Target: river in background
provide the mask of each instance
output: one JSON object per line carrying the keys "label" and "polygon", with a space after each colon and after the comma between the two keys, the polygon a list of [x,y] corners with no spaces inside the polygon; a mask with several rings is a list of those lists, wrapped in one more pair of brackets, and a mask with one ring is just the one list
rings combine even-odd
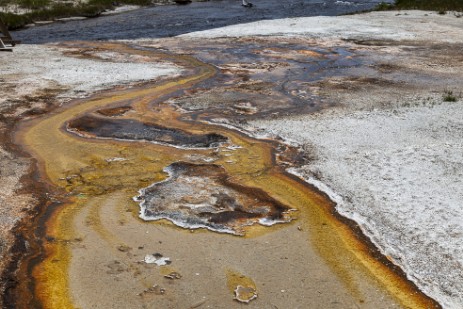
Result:
{"label": "river in background", "polygon": [[13,36],[24,44],[39,44],[53,42],[80,40],[110,40],[171,37],[190,32],[210,29],[229,25],[263,20],[296,17],[319,16],[332,16],[353,13],[371,9],[381,2],[390,2],[392,1],[369,0],[338,1],[332,0],[328,1],[312,0],[253,0],[254,8],[242,8],[240,0],[226,0],[222,1],[195,2],[188,5],[169,5],[148,7],[120,14],[82,20],[55,23],[47,25],[33,27],[23,30],[13,32]]}

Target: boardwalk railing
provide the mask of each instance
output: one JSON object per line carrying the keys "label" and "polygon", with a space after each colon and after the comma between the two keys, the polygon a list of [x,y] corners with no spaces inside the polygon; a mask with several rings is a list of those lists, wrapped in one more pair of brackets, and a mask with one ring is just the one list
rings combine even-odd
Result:
{"label": "boardwalk railing", "polygon": [[0,30],[1,34],[0,39],[0,51],[12,51],[12,47],[14,47],[19,42],[13,40],[8,30],[8,29],[1,19],[0,20]]}

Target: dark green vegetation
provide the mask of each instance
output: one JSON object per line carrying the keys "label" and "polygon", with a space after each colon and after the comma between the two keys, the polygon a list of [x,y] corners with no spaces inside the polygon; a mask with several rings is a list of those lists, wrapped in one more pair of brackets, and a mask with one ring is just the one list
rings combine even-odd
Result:
{"label": "dark green vegetation", "polygon": [[437,11],[444,14],[448,11],[456,11],[463,12],[463,0],[395,0],[395,4],[390,4],[383,2],[377,5],[377,10],[406,9],[413,9],[428,10]]}
{"label": "dark green vegetation", "polygon": [[[89,3],[73,5],[69,3],[53,3],[49,0],[0,0],[0,6],[5,6],[9,4],[13,4],[19,8],[25,9],[29,11],[28,13],[22,15],[10,13],[0,13],[0,17],[10,30],[21,28],[30,23],[37,21],[47,21],[62,18],[78,16],[89,17],[96,17],[106,10],[113,9],[116,2],[113,0],[90,0]],[[152,4],[152,0],[121,0],[117,1],[118,5],[128,4],[145,6]]]}
{"label": "dark green vegetation", "polygon": [[[454,91],[449,90],[445,90],[443,96],[443,100],[446,102],[457,102],[458,100],[457,96],[452,92]],[[460,94],[460,99],[461,97],[461,92]]]}
{"label": "dark green vegetation", "polygon": [[[115,5],[119,5],[130,4],[146,6],[159,2],[168,2],[168,0],[90,0],[86,3],[81,3],[73,5],[72,2],[66,1],[60,2],[49,0],[0,0],[0,7],[4,7],[9,5],[29,11],[25,14],[4,13],[0,12],[0,17],[10,30],[22,28],[27,24],[37,21],[51,21],[56,19],[76,16],[91,17],[96,17],[106,10],[113,9]],[[438,11],[440,14],[444,14],[448,11],[454,11],[463,12],[463,0],[395,0],[395,3],[391,4],[384,2],[377,5],[376,10],[411,9],[418,9]],[[454,15],[458,17],[463,16],[463,13]],[[199,1],[208,1],[206,0],[196,0]],[[179,2],[175,0],[171,2]]]}

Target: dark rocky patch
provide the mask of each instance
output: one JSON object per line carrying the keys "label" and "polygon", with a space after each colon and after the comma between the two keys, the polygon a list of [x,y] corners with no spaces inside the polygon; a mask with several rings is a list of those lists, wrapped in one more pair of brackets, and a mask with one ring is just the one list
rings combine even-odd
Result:
{"label": "dark rocky patch", "polygon": [[139,140],[148,141],[176,146],[191,148],[203,148],[216,147],[221,143],[227,142],[227,138],[221,135],[215,133],[203,134],[191,134],[187,132],[176,129],[163,127],[158,125],[144,123],[133,119],[108,119],[87,115],[68,122],[67,129],[71,132],[75,132],[82,135],[90,137],[109,138],[128,140]]}

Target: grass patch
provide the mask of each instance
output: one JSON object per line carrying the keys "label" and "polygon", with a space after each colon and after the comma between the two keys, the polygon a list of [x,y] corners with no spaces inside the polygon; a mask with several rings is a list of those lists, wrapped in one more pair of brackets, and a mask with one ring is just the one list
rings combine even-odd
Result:
{"label": "grass patch", "polygon": [[463,11],[463,0],[395,0],[395,7],[399,9],[410,9],[431,10],[440,12],[453,11]]}
{"label": "grass patch", "polygon": [[151,0],[125,0],[121,1],[107,0],[89,0],[88,4],[91,5],[97,5],[112,6],[116,1],[118,4],[133,5],[147,6],[153,3]]}
{"label": "grass patch", "polygon": [[405,9],[414,10],[414,9],[421,10],[427,10],[436,11],[440,14],[444,15],[448,11],[452,11],[463,12],[463,0],[395,0],[394,4],[383,2],[378,4],[375,9],[380,11],[396,9],[394,10],[407,10]]}
{"label": "grass patch", "polygon": [[70,6],[63,4],[56,4],[49,8],[36,10],[29,13],[19,15],[10,13],[0,13],[0,17],[10,30],[19,29],[30,23],[37,21],[46,21],[74,16],[95,17],[101,14],[105,9],[109,9],[111,7],[92,5]]}
{"label": "grass patch", "polygon": [[[449,90],[445,90],[443,96],[443,101],[446,102],[456,102],[458,101],[458,97],[452,92],[454,91]],[[461,93],[460,96],[461,98]]]}
{"label": "grass patch", "polygon": [[[61,18],[80,16],[85,17],[96,17],[106,10],[114,9],[115,0],[90,0],[88,3],[75,5],[64,3],[56,3],[50,4],[50,0],[14,0],[10,1],[4,0],[0,0],[2,5],[13,4],[25,9],[30,9],[29,13],[22,14],[4,13],[0,12],[0,18],[7,26],[9,30],[13,30],[22,28],[26,25],[38,21],[50,21]],[[121,0],[117,1],[117,5],[134,5],[147,6],[153,3],[152,0]]]}
{"label": "grass patch", "polygon": [[33,10],[40,9],[40,8],[48,6],[50,4],[50,0],[17,0],[17,2],[18,6],[24,8]]}
{"label": "grass patch", "polygon": [[386,3],[387,2],[382,2],[378,4],[377,5],[374,10],[378,11],[382,11],[391,10],[395,8],[394,4]]}
{"label": "grass patch", "polygon": [[5,24],[9,30],[12,30],[20,28],[27,24],[31,22],[30,18],[27,16],[22,15],[18,15],[11,13],[1,13],[0,11],[0,18]]}

